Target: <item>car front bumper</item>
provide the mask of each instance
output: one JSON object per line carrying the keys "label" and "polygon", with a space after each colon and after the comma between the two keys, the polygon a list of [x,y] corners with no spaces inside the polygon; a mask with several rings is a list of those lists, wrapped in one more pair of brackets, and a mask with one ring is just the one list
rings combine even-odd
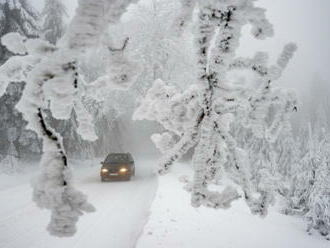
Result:
{"label": "car front bumper", "polygon": [[129,179],[131,177],[131,173],[130,172],[124,173],[109,172],[107,173],[101,173],[100,175],[102,180],[106,180],[121,179]]}

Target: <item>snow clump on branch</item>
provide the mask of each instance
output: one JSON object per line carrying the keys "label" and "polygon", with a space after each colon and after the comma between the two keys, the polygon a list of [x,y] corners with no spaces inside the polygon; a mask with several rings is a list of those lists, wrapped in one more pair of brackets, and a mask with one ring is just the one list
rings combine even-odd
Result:
{"label": "snow clump on branch", "polygon": [[[191,194],[191,202],[194,207],[204,206],[216,208],[228,208],[233,200],[243,197],[253,213],[265,216],[268,208],[274,201],[272,181],[268,173],[264,173],[262,182],[256,189],[251,183],[251,168],[247,151],[240,147],[231,130],[233,124],[239,124],[251,129],[254,134],[264,138],[268,142],[273,142],[281,129],[283,120],[287,118],[295,107],[296,101],[293,93],[271,87],[274,81],[278,79],[290,60],[297,47],[293,44],[286,45],[275,66],[267,66],[267,54],[258,52],[254,58],[237,58],[235,54],[243,26],[251,23],[253,36],[259,40],[273,35],[272,25],[267,21],[264,10],[254,6],[254,1],[250,0],[222,1],[209,0],[205,1],[197,1],[199,10],[195,32],[195,45],[197,51],[198,76],[195,83],[181,92],[174,86],[157,79],[135,113],[134,120],[145,119],[159,122],[167,130],[162,134],[153,135],[152,139],[163,153],[162,157],[159,162],[159,174],[167,173],[173,164],[193,147],[194,153],[192,160],[194,171],[194,178],[190,184]],[[235,84],[229,80],[228,75],[231,71],[241,71],[242,69],[254,73],[255,87],[250,87],[243,83]],[[217,191],[210,190],[210,186],[221,182],[223,191]],[[271,120],[267,123],[271,107],[276,110],[271,116]]]}

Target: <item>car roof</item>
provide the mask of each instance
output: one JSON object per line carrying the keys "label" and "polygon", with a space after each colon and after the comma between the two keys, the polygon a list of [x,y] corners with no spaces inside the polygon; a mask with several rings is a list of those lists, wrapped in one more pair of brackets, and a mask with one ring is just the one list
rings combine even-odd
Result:
{"label": "car roof", "polygon": [[106,162],[122,162],[133,161],[132,155],[129,153],[109,153],[106,158],[105,161]]}

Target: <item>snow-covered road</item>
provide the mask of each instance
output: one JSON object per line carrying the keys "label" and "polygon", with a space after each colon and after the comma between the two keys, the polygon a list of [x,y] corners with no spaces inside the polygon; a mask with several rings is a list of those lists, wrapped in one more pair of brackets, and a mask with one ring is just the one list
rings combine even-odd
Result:
{"label": "snow-covered road", "polygon": [[281,215],[274,208],[265,219],[251,215],[245,204],[239,201],[234,203],[232,208],[228,210],[216,210],[204,208],[194,209],[190,204],[189,194],[182,189],[182,184],[178,179],[183,175],[191,176],[191,169],[188,163],[180,163],[173,168],[170,174],[159,178],[159,182],[152,172],[155,162],[143,160],[136,162],[137,176],[130,182],[115,182],[101,183],[99,177],[99,167],[97,162],[93,162],[93,167],[85,163],[81,166],[75,161],[75,185],[86,194],[98,211],[82,216],[78,224],[78,231],[73,238],[58,238],[50,236],[45,229],[49,220],[49,212],[38,209],[31,200],[30,176],[23,174],[11,176],[0,175],[0,248],[118,248],[199,248],[203,247],[214,248],[325,248],[330,247],[329,242],[317,234],[310,236],[305,233],[305,223],[299,218]]}
{"label": "snow-covered road", "polygon": [[[78,231],[74,237],[70,238],[58,238],[50,236],[45,229],[49,220],[49,212],[45,210],[39,210],[31,200],[32,192],[29,180],[29,176],[23,175],[1,178],[0,187],[0,248],[52,248],[96,247],[133,248],[137,240],[149,215],[149,209],[157,187],[157,179],[152,173],[153,162],[136,162],[136,174],[135,178],[128,182],[111,182],[101,183],[99,177],[99,166],[89,166],[83,165],[81,169],[76,164],[75,183],[76,187],[83,191],[87,195],[89,200],[98,210],[94,213],[88,214],[81,217],[78,224]],[[18,181],[13,183],[10,180]]]}

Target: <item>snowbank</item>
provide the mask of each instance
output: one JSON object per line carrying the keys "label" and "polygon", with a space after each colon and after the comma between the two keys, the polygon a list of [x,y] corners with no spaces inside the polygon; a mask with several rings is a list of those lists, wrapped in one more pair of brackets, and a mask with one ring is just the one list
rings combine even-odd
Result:
{"label": "snowbank", "polygon": [[243,201],[238,201],[234,203],[232,208],[228,210],[216,210],[204,208],[200,208],[196,209],[190,206],[190,194],[183,190],[179,178],[183,175],[189,175],[190,171],[187,164],[179,164],[167,175],[159,178],[159,185],[157,194],[151,208],[151,215],[137,244],[137,248],[155,248],[159,247],[170,248],[198,248],[202,247],[215,248],[311,248],[326,248],[330,247],[330,242],[317,234],[310,236],[305,231],[305,223],[300,219],[293,217],[282,215],[271,209],[269,215],[264,219],[251,215],[249,210]]}

